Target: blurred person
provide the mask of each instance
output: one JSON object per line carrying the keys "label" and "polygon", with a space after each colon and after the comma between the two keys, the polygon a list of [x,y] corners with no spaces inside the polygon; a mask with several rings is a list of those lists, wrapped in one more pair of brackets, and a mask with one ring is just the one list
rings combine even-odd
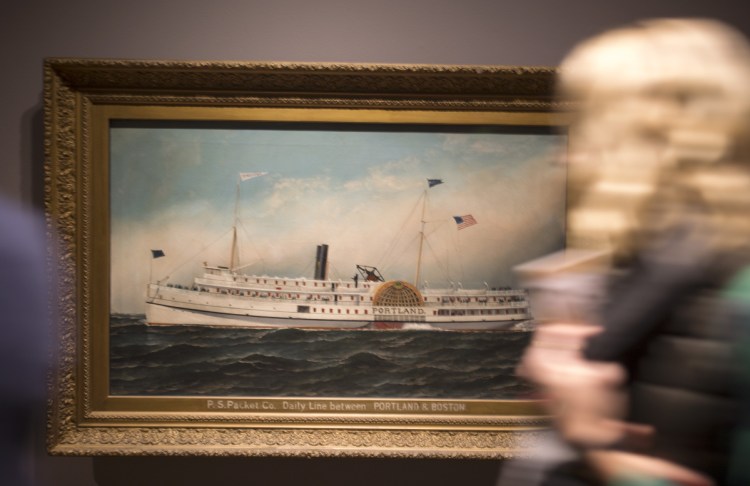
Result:
{"label": "blurred person", "polygon": [[602,34],[578,46],[562,63],[560,92],[563,99],[574,101],[576,108],[570,128],[569,168],[572,188],[568,246],[581,252],[573,259],[570,252],[522,268],[536,285],[542,310],[553,323],[540,326],[519,367],[520,374],[539,384],[551,400],[557,433],[580,461],[552,470],[539,484],[640,484],[679,485],[750,484],[745,458],[750,457],[748,403],[743,401],[749,379],[747,336],[750,331],[750,62],[750,48],[744,38],[726,26],[710,20],[668,19],[643,22]]}
{"label": "blurred person", "polygon": [[48,286],[45,264],[46,255],[44,226],[41,218],[16,206],[0,197],[0,310],[1,314],[0,365],[0,484],[4,486],[25,486],[33,484],[31,454],[28,442],[35,413],[42,409],[46,394],[46,381],[48,345]]}

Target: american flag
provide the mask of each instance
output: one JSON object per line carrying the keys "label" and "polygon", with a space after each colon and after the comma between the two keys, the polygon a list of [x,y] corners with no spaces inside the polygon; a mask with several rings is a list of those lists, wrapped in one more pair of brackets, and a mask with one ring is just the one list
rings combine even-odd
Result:
{"label": "american flag", "polygon": [[453,217],[457,225],[457,229],[460,230],[476,224],[477,224],[476,219],[471,215],[465,215],[461,216],[455,216]]}

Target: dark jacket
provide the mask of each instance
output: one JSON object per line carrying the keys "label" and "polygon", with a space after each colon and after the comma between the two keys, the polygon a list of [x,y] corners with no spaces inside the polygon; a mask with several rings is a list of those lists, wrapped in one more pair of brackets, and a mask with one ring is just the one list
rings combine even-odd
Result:
{"label": "dark jacket", "polygon": [[600,316],[605,331],[590,340],[583,354],[590,360],[619,362],[628,370],[629,406],[628,421],[654,426],[656,432],[651,443],[639,452],[669,460],[709,475],[720,484],[724,484],[733,437],[741,414],[738,393],[735,344],[739,326],[746,325],[746,316],[738,314],[724,294],[732,278],[750,262],[748,255],[741,252],[726,254],[713,250],[709,242],[695,232],[675,231],[629,262],[621,276],[614,278]]}

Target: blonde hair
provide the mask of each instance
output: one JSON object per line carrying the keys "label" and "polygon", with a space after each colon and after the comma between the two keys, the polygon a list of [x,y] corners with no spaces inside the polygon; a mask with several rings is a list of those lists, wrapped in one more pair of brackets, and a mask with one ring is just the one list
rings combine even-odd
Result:
{"label": "blonde hair", "polygon": [[569,245],[581,247],[606,248],[623,256],[634,252],[643,239],[688,219],[702,231],[713,233],[716,244],[730,246],[745,245],[750,231],[750,89],[750,46],[737,32],[715,21],[696,19],[666,19],[647,21],[605,33],[581,44],[566,58],[561,67],[560,95],[578,104],[570,130],[571,209],[569,219]]}

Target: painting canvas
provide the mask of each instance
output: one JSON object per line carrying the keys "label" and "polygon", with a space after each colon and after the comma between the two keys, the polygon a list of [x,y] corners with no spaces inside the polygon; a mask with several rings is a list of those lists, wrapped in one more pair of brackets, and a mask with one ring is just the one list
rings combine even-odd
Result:
{"label": "painting canvas", "polygon": [[320,247],[327,248],[326,279],[335,286],[364,286],[369,272],[422,289],[488,290],[516,288],[513,266],[563,248],[565,235],[565,171],[560,161],[566,137],[541,127],[389,125],[318,123],[193,123],[117,121],[110,126],[110,218],[111,244],[110,394],[164,396],[506,399],[523,398],[532,390],[515,377],[514,367],[530,336],[530,319],[518,319],[499,330],[455,330],[417,321],[383,329],[312,329],[233,326],[148,322],[145,314],[149,284],[194,291],[206,268],[234,270],[234,275],[286,284],[286,278],[315,282]]}

